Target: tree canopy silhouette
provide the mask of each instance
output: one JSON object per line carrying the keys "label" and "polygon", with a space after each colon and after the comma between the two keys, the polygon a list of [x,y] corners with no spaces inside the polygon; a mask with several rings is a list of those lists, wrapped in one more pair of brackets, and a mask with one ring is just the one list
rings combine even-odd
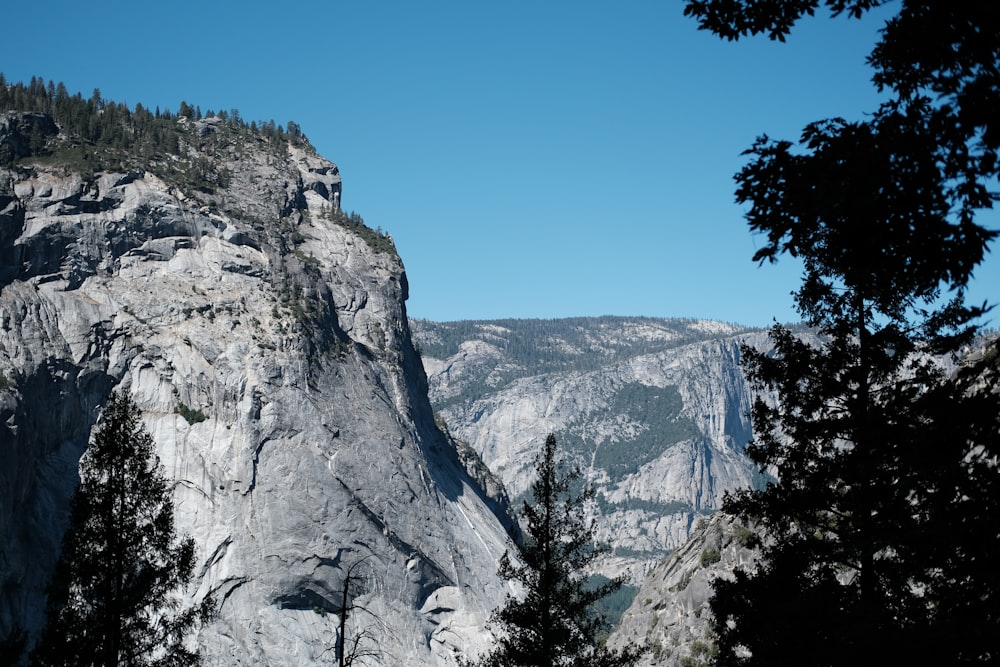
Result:
{"label": "tree canopy silhouette", "polygon": [[635,663],[643,651],[634,647],[614,652],[597,641],[606,620],[592,608],[595,603],[620,588],[624,580],[617,578],[595,586],[587,586],[586,568],[601,552],[594,539],[592,524],[585,519],[585,505],[590,497],[589,491],[576,492],[580,469],[565,469],[564,462],[557,455],[556,439],[550,433],[535,460],[536,479],[531,488],[534,503],[523,502],[522,513],[527,526],[525,544],[516,560],[505,553],[500,562],[499,572],[502,577],[520,584],[524,595],[508,596],[507,603],[494,613],[490,623],[499,635],[494,650],[479,662],[480,667],[537,667],[576,666],[626,667]]}
{"label": "tree canopy silhouette", "polygon": [[[806,126],[798,143],[761,137],[747,152],[751,160],[736,177],[738,202],[748,205],[748,226],[766,239],[753,259],[774,262],[787,255],[803,261],[802,283],[795,295],[797,309],[817,336],[807,339],[777,325],[772,331],[773,354],[745,348],[745,369],[757,388],[777,393],[776,403],[758,399],[754,407],[755,440],[747,449],[752,459],[778,481],[728,498],[724,509],[752,521],[760,531],[762,557],[758,567],[717,583],[712,605],[720,665],[961,664],[995,662],[1000,625],[1000,586],[994,554],[1000,552],[1000,497],[998,493],[1000,421],[996,340],[977,356],[977,332],[988,305],[967,305],[964,290],[998,233],[977,221],[996,199],[1000,137],[1000,12],[993,3],[904,1],[885,27],[869,61],[888,100],[864,121],[822,120]],[[688,0],[685,13],[728,40],[761,33],[782,40],[802,15],[814,13],[820,1]],[[826,0],[830,11],[859,17],[882,2]]]}
{"label": "tree canopy silhouette", "polygon": [[214,607],[210,597],[195,605],[183,606],[180,591],[191,581],[196,550],[190,537],[177,541],[170,486],[155,455],[154,442],[142,424],[139,409],[127,394],[119,391],[110,397],[80,467],[81,480],[72,502],[71,524],[63,543],[47,605],[47,625],[32,657],[33,664],[42,667],[192,666],[200,664],[199,653],[187,643],[190,632],[213,615]]}

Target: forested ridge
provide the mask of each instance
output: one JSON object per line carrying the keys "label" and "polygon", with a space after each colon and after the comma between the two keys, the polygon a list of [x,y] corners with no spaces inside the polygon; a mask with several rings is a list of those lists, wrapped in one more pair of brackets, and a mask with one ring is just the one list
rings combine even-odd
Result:
{"label": "forested ridge", "polygon": [[719,337],[721,331],[728,335],[762,330],[735,324],[712,323],[706,326],[701,319],[604,316],[549,319],[509,319],[436,322],[415,319],[412,324],[422,355],[443,360],[459,352],[462,344],[476,339],[503,351],[505,381],[545,372],[588,371],[638,355],[651,354]]}
{"label": "forested ridge", "polygon": [[[280,148],[290,144],[315,152],[299,125],[291,121],[285,127],[271,120],[265,122],[245,121],[237,109],[202,112],[201,108],[182,101],[176,111],[146,108],[139,102],[131,109],[127,104],[103,98],[98,88],[88,97],[79,92],[71,94],[63,83],[33,76],[29,83],[9,82],[0,72],[0,111],[39,115],[26,120],[27,146],[0,145],[0,166],[12,167],[25,158],[46,161],[78,171],[85,175],[107,170],[124,171],[139,168],[148,169],[160,176],[209,192],[228,183],[228,173],[208,158],[219,149],[254,141]],[[186,146],[196,146],[204,154],[196,158],[189,156]],[[196,129],[194,122],[210,120],[211,131]],[[45,121],[54,121],[56,128]]]}

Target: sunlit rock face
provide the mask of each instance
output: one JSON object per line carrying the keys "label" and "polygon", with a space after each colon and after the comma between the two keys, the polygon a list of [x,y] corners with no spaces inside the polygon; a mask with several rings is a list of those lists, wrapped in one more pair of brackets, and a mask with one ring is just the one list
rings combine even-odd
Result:
{"label": "sunlit rock face", "polygon": [[735,568],[748,569],[754,566],[759,552],[750,546],[749,530],[737,521],[720,512],[707,519],[699,520],[687,542],[679,548],[666,560],[650,570],[614,633],[609,637],[608,644],[613,647],[642,644],[650,649],[639,662],[639,666],[681,667],[708,664],[714,641],[710,626],[711,616],[709,601],[713,591],[713,582],[718,578],[731,578]]}
{"label": "sunlit rock face", "polygon": [[[164,181],[145,170],[87,175],[43,164],[0,171],[0,612],[0,633],[21,625],[34,633],[43,621],[44,591],[61,539],[78,464],[101,405],[115,387],[130,392],[138,403],[168,476],[173,479],[178,528],[197,542],[199,561],[190,597],[215,596],[220,616],[197,637],[209,665],[294,665],[333,662],[344,572],[362,560],[359,602],[373,613],[349,618],[348,632],[371,631],[379,653],[371,665],[451,665],[458,653],[483,649],[485,620],[507,592],[496,576],[496,562],[509,545],[507,531],[492,508],[499,506],[466,472],[453,446],[434,425],[423,368],[412,345],[404,304],[407,288],[402,264],[386,236],[337,223],[341,183],[336,166],[302,148],[239,145],[219,165],[227,171],[227,185],[208,194]],[[211,119],[191,132],[213,132]]]}
{"label": "sunlit rock face", "polygon": [[614,547],[612,553],[600,561],[600,571],[609,576],[625,574],[638,584],[646,571],[685,543],[698,520],[720,507],[725,492],[753,484],[754,468],[743,452],[751,437],[750,408],[753,394],[739,366],[741,345],[766,346],[767,332],[711,321],[608,317],[542,321],[510,320],[490,322],[435,323],[416,320],[412,325],[430,383],[432,401],[455,436],[467,442],[500,478],[514,498],[528,491],[533,456],[547,433],[555,433],[564,453],[582,469],[596,491],[597,538]]}

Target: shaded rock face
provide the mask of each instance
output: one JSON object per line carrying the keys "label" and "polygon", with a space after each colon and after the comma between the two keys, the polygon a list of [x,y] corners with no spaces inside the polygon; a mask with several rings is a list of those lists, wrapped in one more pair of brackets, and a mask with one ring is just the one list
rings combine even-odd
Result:
{"label": "shaded rock face", "polygon": [[596,490],[597,537],[614,546],[614,552],[599,563],[603,575],[627,574],[634,582],[685,542],[699,518],[719,508],[726,491],[750,486],[756,473],[743,451],[751,436],[749,412],[753,395],[739,367],[740,344],[767,346],[766,332],[706,321],[635,318],[580,318],[571,320],[438,323],[417,321],[412,324],[428,375],[432,401],[454,436],[467,442],[503,482],[514,498],[525,493],[532,479],[532,459],[547,433],[555,433],[563,451],[582,467]]}
{"label": "shaded rock face", "polygon": [[190,596],[213,594],[220,604],[220,616],[197,637],[209,665],[294,665],[334,660],[343,576],[350,565],[364,560],[360,600],[378,619],[350,618],[347,631],[372,630],[386,665],[451,664],[460,650],[481,651],[487,639],[480,628],[507,591],[495,575],[497,561],[511,543],[486,494],[466,472],[448,440],[434,424],[423,369],[411,343],[404,303],[407,287],[402,264],[394,252],[376,252],[363,238],[335,222],[342,182],[333,163],[290,146],[280,153],[245,146],[225,164],[230,183],[212,194],[185,191],[146,172],[99,174],[91,178],[41,165],[0,171],[0,586],[0,634],[20,625],[35,633],[43,622],[44,592],[66,522],[80,456],[105,398],[117,386],[132,392],[174,487],[177,527],[197,540],[199,563]]}

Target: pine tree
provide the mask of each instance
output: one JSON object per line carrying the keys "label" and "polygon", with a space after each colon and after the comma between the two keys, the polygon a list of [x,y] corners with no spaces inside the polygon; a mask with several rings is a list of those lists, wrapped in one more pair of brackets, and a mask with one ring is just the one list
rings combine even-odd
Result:
{"label": "pine tree", "polygon": [[[744,349],[746,374],[761,392],[775,392],[777,402],[757,400],[753,412],[755,440],[747,449],[753,461],[778,479],[764,488],[728,497],[724,509],[751,521],[760,531],[762,554],[758,566],[717,582],[711,605],[719,644],[718,665],[982,664],[996,661],[1000,626],[1000,587],[994,555],[1000,551],[1000,499],[997,462],[1000,456],[1000,390],[997,386],[996,344],[975,364],[962,357],[976,342],[977,323],[988,307],[965,305],[965,287],[997,233],[975,222],[977,214],[995,199],[1000,126],[993,102],[1000,99],[1000,13],[990,3],[910,1],[887,24],[870,60],[890,99],[864,121],[826,120],[807,125],[798,144],[761,138],[748,152],[752,160],[737,177],[737,200],[748,205],[749,227],[766,238],[753,259],[772,262],[787,254],[804,262],[803,281],[795,296],[797,308],[817,336],[807,340],[778,325],[772,330],[773,352]],[[819,1],[776,3],[724,0],[689,0],[686,12],[699,18],[703,27],[731,39],[762,31],[782,40],[801,14],[811,13]],[[867,0],[826,0],[831,10],[859,16],[879,3]],[[946,363],[958,363],[963,370],[952,373]]]}
{"label": "pine tree", "polygon": [[214,612],[210,598],[195,606],[182,606],[180,592],[191,580],[196,553],[191,537],[176,541],[170,488],[155,453],[153,440],[143,426],[138,408],[124,391],[111,395],[80,466],[80,483],[72,502],[71,524],[64,541],[47,604],[47,626],[32,656],[33,664],[43,667],[67,666],[159,666],[184,667],[200,664],[199,653],[188,646],[188,635]]}
{"label": "pine tree", "polygon": [[587,567],[602,551],[594,542],[593,527],[584,517],[585,503],[590,499],[590,492],[576,493],[575,488],[580,477],[579,469],[564,470],[564,463],[556,457],[556,438],[550,434],[535,461],[537,478],[532,486],[533,504],[524,502],[522,510],[527,529],[525,543],[517,562],[505,553],[500,562],[499,574],[523,587],[523,596],[508,596],[506,604],[494,613],[490,624],[500,634],[493,651],[479,662],[480,667],[551,667],[567,665],[615,667],[633,665],[642,653],[641,649],[631,648],[618,652],[612,651],[600,644],[598,636],[606,620],[593,611],[593,604],[620,588],[624,580],[617,578],[596,587],[588,587],[585,575]]}

